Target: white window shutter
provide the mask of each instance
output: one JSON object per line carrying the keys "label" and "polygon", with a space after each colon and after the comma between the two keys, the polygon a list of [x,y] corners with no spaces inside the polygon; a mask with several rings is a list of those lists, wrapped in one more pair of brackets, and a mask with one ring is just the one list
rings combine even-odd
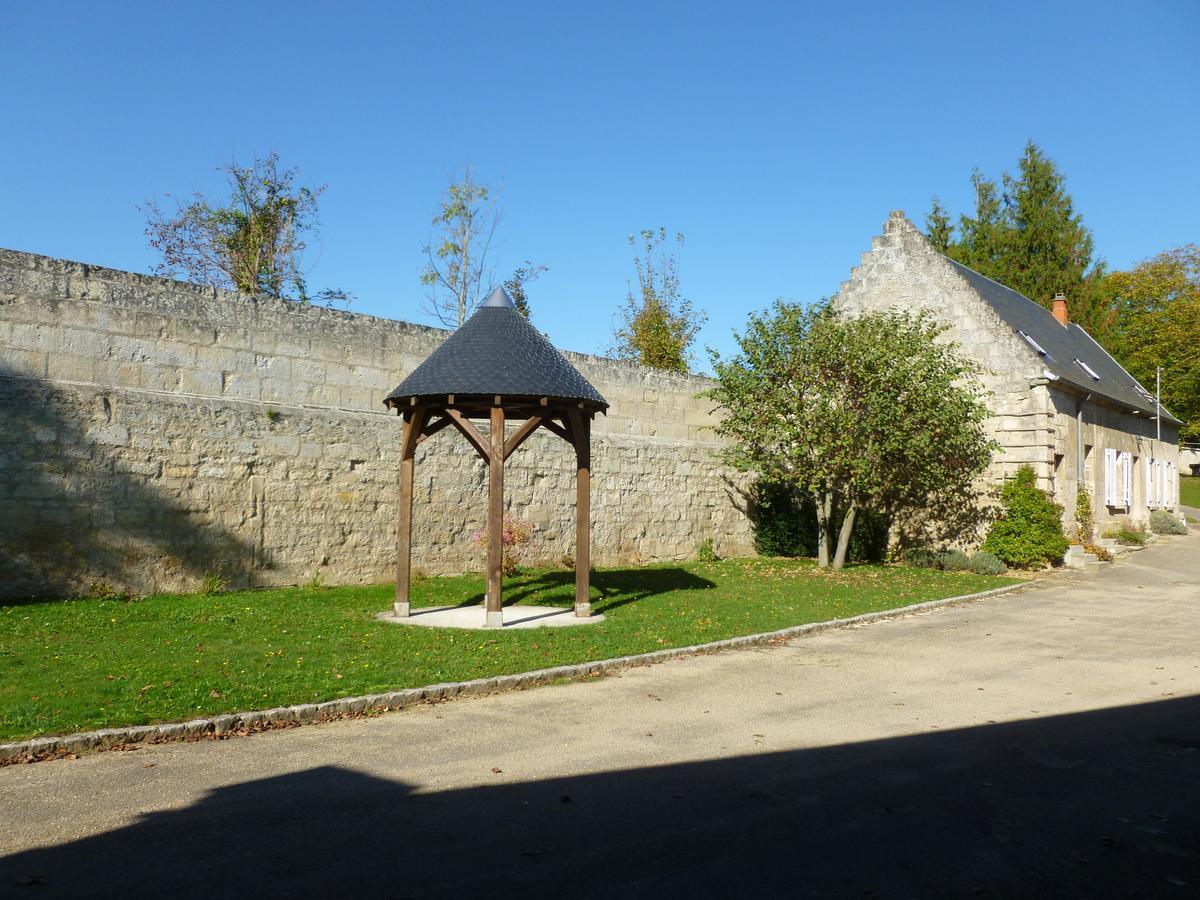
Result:
{"label": "white window shutter", "polygon": [[1174,509],[1176,504],[1176,496],[1177,490],[1175,464],[1169,461],[1166,464],[1166,471],[1164,481],[1164,486],[1166,493],[1164,500],[1164,506],[1170,509]]}
{"label": "white window shutter", "polygon": [[1154,493],[1154,462],[1152,458],[1148,456],[1144,458],[1144,479],[1143,477],[1146,507],[1152,509],[1156,507],[1156,499]]}
{"label": "white window shutter", "polygon": [[1162,459],[1155,459],[1155,489],[1156,505],[1162,507],[1165,495],[1164,486],[1164,467]]}
{"label": "white window shutter", "polygon": [[1109,448],[1105,448],[1105,504],[1110,507],[1116,505],[1116,450]]}
{"label": "white window shutter", "polygon": [[1123,503],[1127,511],[1132,509],[1132,482],[1133,478],[1132,467],[1132,454],[1126,451],[1123,455],[1122,476],[1123,474],[1123,492],[1122,490]]}

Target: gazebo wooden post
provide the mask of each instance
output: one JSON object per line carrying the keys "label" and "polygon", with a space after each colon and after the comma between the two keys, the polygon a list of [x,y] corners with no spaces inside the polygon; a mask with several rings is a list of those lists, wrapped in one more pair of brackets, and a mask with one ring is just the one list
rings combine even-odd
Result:
{"label": "gazebo wooden post", "polygon": [[499,627],[503,625],[502,595],[503,529],[503,470],[505,454],[505,413],[498,396],[490,411],[489,495],[488,514],[487,592],[485,603],[485,626]]}
{"label": "gazebo wooden post", "polygon": [[409,617],[411,610],[410,600],[411,540],[412,509],[416,447],[428,414],[421,409],[404,413],[401,447],[399,507],[397,513],[397,573],[395,591],[394,612],[397,617]]}
{"label": "gazebo wooden post", "polygon": [[570,416],[571,430],[577,461],[576,505],[577,509],[575,567],[576,577],[574,613],[576,617],[585,618],[591,616],[590,597],[590,471],[591,466],[590,451],[590,417],[572,409]]}

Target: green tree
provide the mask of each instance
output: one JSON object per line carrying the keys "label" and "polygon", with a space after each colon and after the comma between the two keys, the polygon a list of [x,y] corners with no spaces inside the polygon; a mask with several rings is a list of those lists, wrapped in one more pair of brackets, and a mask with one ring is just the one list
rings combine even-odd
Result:
{"label": "green tree", "polygon": [[297,185],[299,168],[281,169],[279,154],[272,153],[246,167],[231,163],[218,169],[225,175],[231,196],[218,204],[196,192],[188,203],[176,200],[174,212],[164,212],[153,199],[140,207],[147,217],[146,233],[150,246],[161,254],[162,260],[153,268],[156,273],[250,294],[303,301],[349,301],[349,293],[331,288],[310,296],[303,262],[308,238],[318,236],[317,200],[326,188]]}
{"label": "green tree", "polygon": [[503,284],[518,311],[527,319],[531,318],[531,313],[526,286],[548,268],[544,265],[536,265],[527,259],[523,266],[518,267],[509,278]]}
{"label": "green tree", "polygon": [[[627,238],[631,246],[637,247],[640,238],[643,253],[634,255],[637,284],[636,288],[630,283],[625,304],[619,311],[620,323],[614,330],[610,356],[654,368],[684,373],[690,370],[691,345],[707,317],[680,294],[677,260],[661,248],[668,241],[665,228],[643,230]],[[676,233],[675,242],[682,245],[685,237]]]}
{"label": "green tree", "polygon": [[1055,164],[1033,140],[1028,142],[1019,160],[1016,176],[1004,172],[999,186],[976,169],[971,175],[976,198],[974,215],[960,215],[957,234],[938,232],[934,239],[934,225],[946,217],[940,203],[935,196],[928,221],[932,241],[950,257],[1049,308],[1057,291],[1065,294],[1072,320],[1086,328],[1097,339],[1105,338],[1113,322],[1097,286],[1103,267],[1093,262],[1093,237],[1075,210],[1063,176]]}
{"label": "green tree", "polygon": [[956,242],[951,240],[947,247],[947,255],[969,267],[997,280],[1004,269],[1007,231],[1001,197],[995,182],[984,177],[980,170],[973,170],[971,178],[976,200],[975,216],[960,215],[959,227],[960,239]]}
{"label": "green tree", "polygon": [[1157,366],[1162,368],[1162,402],[1168,411],[1186,422],[1180,434],[1184,440],[1200,440],[1200,246],[1189,244],[1157,255],[1126,271],[1111,272],[1104,278],[1103,291],[1116,316],[1115,335],[1112,341],[1114,354],[1130,373],[1149,389],[1153,390]]}
{"label": "green tree", "polygon": [[[708,394],[724,413],[716,431],[731,441],[725,455],[730,464],[772,484],[789,484],[798,494],[810,496],[816,505],[818,564],[838,569],[843,566],[859,511],[895,519],[920,520],[923,526],[960,533],[980,516],[973,481],[987,466],[995,446],[986,436],[983,423],[989,415],[972,365],[938,337],[944,329],[926,316],[892,311],[839,319],[824,302],[806,309],[779,301],[768,313],[750,315],[745,331],[737,337],[740,353],[726,360],[710,350],[717,383]],[[834,522],[841,522],[834,541]]]}
{"label": "green tree", "polygon": [[926,233],[932,243],[939,252],[944,253],[948,251],[953,232],[953,228],[948,215],[938,196],[934,195],[932,199],[930,211],[926,218]]}
{"label": "green tree", "polygon": [[462,324],[491,290],[493,285],[487,259],[493,237],[499,222],[497,192],[475,179],[469,166],[458,179],[451,181],[432,221],[435,234],[423,248],[427,262],[421,274],[421,281],[427,288],[427,312],[447,326],[456,327]]}

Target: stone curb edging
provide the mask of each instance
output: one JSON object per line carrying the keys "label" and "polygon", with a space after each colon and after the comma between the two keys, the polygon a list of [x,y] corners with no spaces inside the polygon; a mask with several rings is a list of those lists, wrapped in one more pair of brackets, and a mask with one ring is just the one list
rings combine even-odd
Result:
{"label": "stone curb edging", "polygon": [[853,627],[965,603],[1022,589],[1035,582],[1026,582],[975,593],[929,601],[845,618],[792,626],[774,631],[719,640],[713,642],[506,675],[401,690],[249,712],[223,714],[183,722],[101,729],[62,736],[48,736],[0,745],[0,765],[51,758],[58,755],[150,743],[228,735],[267,728],[320,722],[377,712],[397,710],[423,702],[434,702],[457,697],[499,693],[541,685],[562,679],[576,679],[693,656],[767,645],[829,630]]}

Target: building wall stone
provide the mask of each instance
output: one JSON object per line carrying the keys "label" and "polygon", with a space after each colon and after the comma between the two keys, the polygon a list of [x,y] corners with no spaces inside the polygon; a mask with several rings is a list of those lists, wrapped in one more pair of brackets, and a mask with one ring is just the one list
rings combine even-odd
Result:
{"label": "building wall stone", "polygon": [[[0,249],[0,509],[0,596],[83,594],[97,582],[137,592],[192,589],[209,573],[220,571],[235,584],[295,584],[319,574],[328,584],[389,581],[394,571],[399,419],[383,407],[384,396],[447,337],[443,330],[315,306],[248,297],[206,287]],[[593,422],[593,560],[601,566],[689,557],[706,537],[727,556],[753,553],[750,523],[738,507],[740,479],[720,464],[710,403],[696,396],[710,384],[703,378],[662,373],[592,356],[568,353],[568,357],[611,403],[610,414]],[[481,567],[482,556],[471,535],[484,525],[487,477],[482,464],[458,434],[448,429],[423,443],[417,457],[414,520],[414,566],[432,575]],[[574,460],[568,445],[540,431],[506,465],[506,505],[536,526],[530,558],[555,561],[573,552]]]}
{"label": "building wall stone", "polygon": [[[1140,458],[1149,455],[1178,464],[1177,428],[1164,421],[1161,440],[1155,437],[1154,422],[1095,396],[1086,400],[1045,372],[1040,359],[946,261],[901,212],[893,213],[834,300],[835,308],[849,315],[899,308],[927,312],[948,328],[941,339],[956,343],[963,355],[980,365],[979,377],[993,415],[986,428],[1001,447],[980,483],[985,492],[1024,465],[1032,465],[1041,488],[1051,494],[1063,508],[1064,521],[1070,527],[1074,520],[1078,481],[1076,477],[1076,404],[1083,402],[1085,445],[1095,447],[1086,467],[1085,481],[1092,495],[1097,524],[1102,528],[1122,519],[1145,523],[1149,515]],[[1140,459],[1134,473],[1134,502],[1129,509],[1104,505],[1104,448],[1133,451]]]}

